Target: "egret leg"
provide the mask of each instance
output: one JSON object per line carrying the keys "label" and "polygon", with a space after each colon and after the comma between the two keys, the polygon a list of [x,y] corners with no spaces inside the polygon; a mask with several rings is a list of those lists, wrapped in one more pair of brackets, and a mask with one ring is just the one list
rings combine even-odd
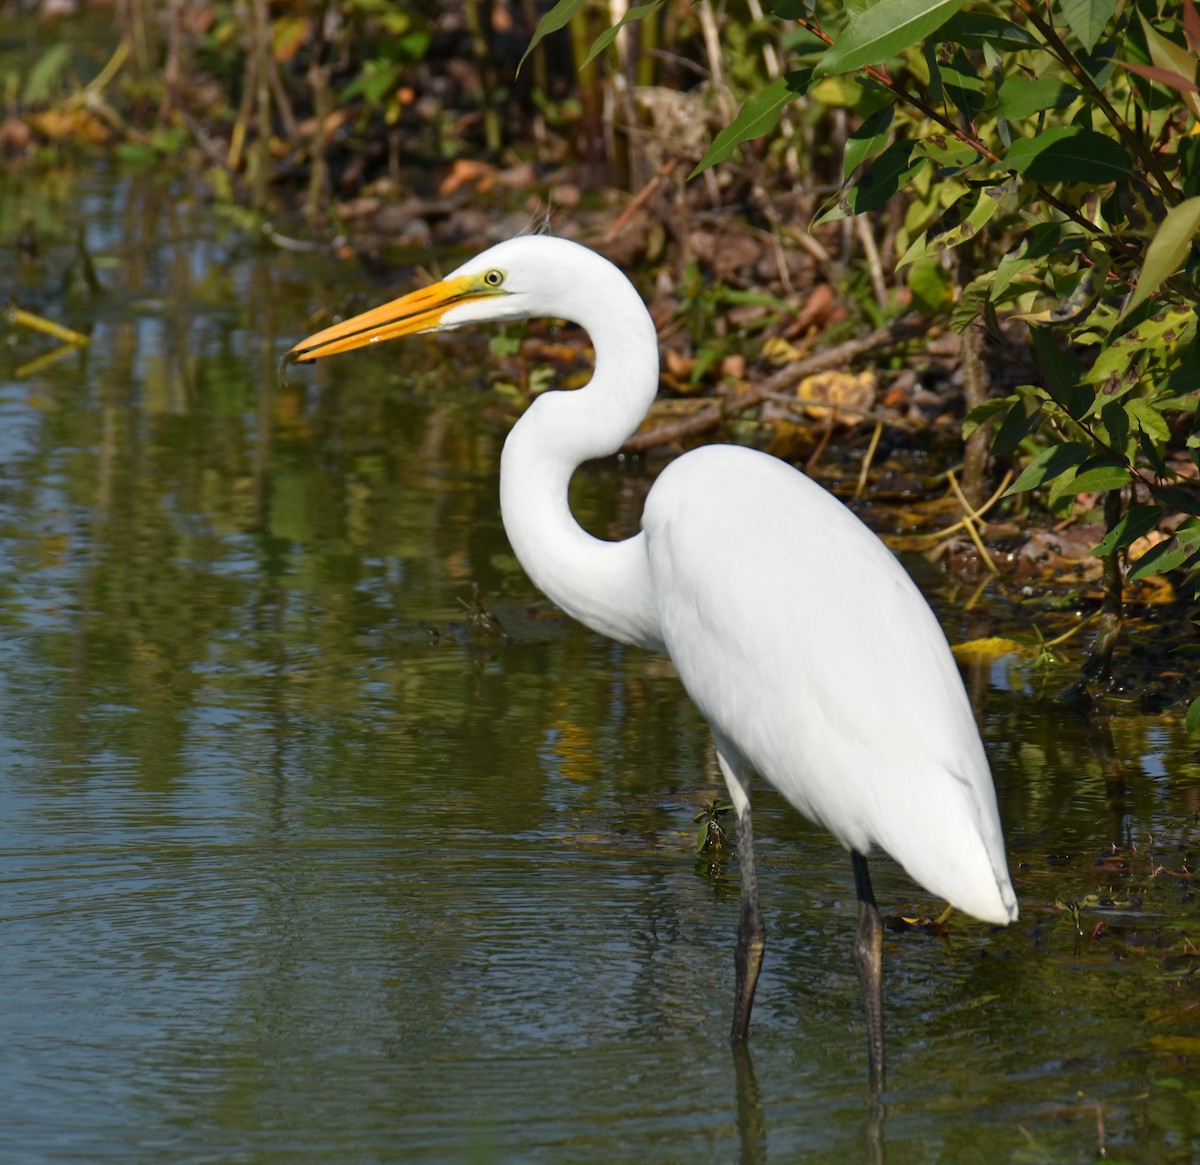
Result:
{"label": "egret leg", "polygon": [[759,906],[750,809],[748,804],[738,814],[737,848],[740,876],[740,916],[735,958],[736,985],[731,1040],[736,1046],[746,1039],[754,997],[765,948],[765,928]]}
{"label": "egret leg", "polygon": [[737,849],[740,877],[740,914],[735,959],[736,986],[731,1041],[735,1046],[745,1040],[765,947],[765,928],[759,906],[749,794],[750,771],[726,741],[716,737],[717,759],[737,815]]}
{"label": "egret leg", "polygon": [[852,858],[859,908],[858,925],[853,952],[854,961],[862,991],[867,1024],[870,1082],[872,1091],[876,1093],[883,1089],[885,1078],[885,1053],[882,987],[882,919],[873,894],[866,859],[862,854],[852,850]]}

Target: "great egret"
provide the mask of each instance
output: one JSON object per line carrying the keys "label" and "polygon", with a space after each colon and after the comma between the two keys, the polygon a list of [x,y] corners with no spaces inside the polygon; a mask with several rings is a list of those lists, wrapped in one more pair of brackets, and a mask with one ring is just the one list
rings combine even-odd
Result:
{"label": "great egret", "polygon": [[659,364],[656,329],[638,293],[618,268],[582,245],[544,235],[500,242],[439,282],[316,334],[292,348],[284,362],[309,361],[392,338],[489,321],[550,317],[571,320],[587,330],[595,351],[595,373],[585,388],[539,395],[512,430],[501,454],[500,505],[511,546],[534,583],[561,608],[603,636],[669,654],[686,690],[713,730],[718,761],[736,811],[741,891],[732,1041],[745,1040],[764,948],[765,931],[758,900],[750,808],[751,775],[758,772],[806,817],[827,827],[851,854],[859,906],[854,959],[864,994],[872,1085],[883,1083],[882,926],[865,859],[874,844],[891,854],[920,885],[981,920],[1005,925],[1017,917],[990,772],[966,694],[942,630],[914,583],[877,537],[834,497],[793,468],[762,452],[726,445],[699,448],[668,464],[647,496],[640,533],[619,543],[597,539],[578,526],[569,509],[568,484],[580,463],[613,454],[639,425],[657,393]]}

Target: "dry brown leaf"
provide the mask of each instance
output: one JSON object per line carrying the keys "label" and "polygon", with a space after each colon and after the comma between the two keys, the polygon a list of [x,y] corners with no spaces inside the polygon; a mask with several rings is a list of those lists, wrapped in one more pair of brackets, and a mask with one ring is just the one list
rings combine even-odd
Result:
{"label": "dry brown leaf", "polygon": [[488,163],[476,159],[459,158],[452,163],[449,172],[439,185],[439,194],[443,197],[448,197],[463,187],[473,183],[481,194],[491,190],[496,180],[496,168]]}

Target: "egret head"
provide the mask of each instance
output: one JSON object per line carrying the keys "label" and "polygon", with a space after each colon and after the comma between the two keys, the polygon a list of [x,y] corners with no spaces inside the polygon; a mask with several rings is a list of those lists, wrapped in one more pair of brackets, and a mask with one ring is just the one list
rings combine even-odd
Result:
{"label": "egret head", "polygon": [[590,270],[616,272],[608,262],[579,244],[547,236],[522,236],[497,244],[468,261],[440,281],[312,335],[290,349],[282,363],[306,362],[399,337],[460,327],[468,324],[548,316],[573,318],[570,308]]}

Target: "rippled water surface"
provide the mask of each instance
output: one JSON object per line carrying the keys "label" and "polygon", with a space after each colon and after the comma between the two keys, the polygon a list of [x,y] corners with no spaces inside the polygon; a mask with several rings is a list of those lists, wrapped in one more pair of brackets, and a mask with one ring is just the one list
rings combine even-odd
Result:
{"label": "rippled water surface", "polygon": [[[1200,940],[1193,878],[1200,766],[1175,719],[1127,714],[1088,723],[1037,697],[1037,677],[1001,671],[970,676],[998,784],[1023,916],[1006,932],[955,917],[945,941],[919,930],[891,931],[884,945],[892,1074],[883,1117],[868,1112],[857,985],[848,958],[855,898],[846,855],[764,789],[756,822],[769,945],[746,1062],[727,1048],[738,866],[696,863],[693,816],[720,788],[703,727],[662,660],[605,642],[556,615],[518,570],[498,522],[495,478],[506,413],[482,386],[489,355],[481,339],[417,342],[273,379],[278,355],[361,285],[360,307],[400,286],[333,259],[258,249],[169,182],[107,171],[0,180],[0,229],[8,254],[0,295],[90,333],[90,346],[52,360],[53,340],[10,330],[0,358],[0,1156],[6,1163],[827,1161],[1092,1162],[1103,1145],[1112,1160],[1187,1162],[1200,1158],[1200,1007],[1193,942]],[[632,532],[648,478],[641,467],[599,466],[580,475],[575,505],[595,531]],[[940,909],[884,859],[875,860],[876,893],[891,918]],[[957,639],[982,630],[943,576],[919,575]],[[104,289],[89,293],[70,278],[80,228]],[[473,583],[509,637],[472,625]],[[42,246],[31,256],[12,242],[32,229]]]}

